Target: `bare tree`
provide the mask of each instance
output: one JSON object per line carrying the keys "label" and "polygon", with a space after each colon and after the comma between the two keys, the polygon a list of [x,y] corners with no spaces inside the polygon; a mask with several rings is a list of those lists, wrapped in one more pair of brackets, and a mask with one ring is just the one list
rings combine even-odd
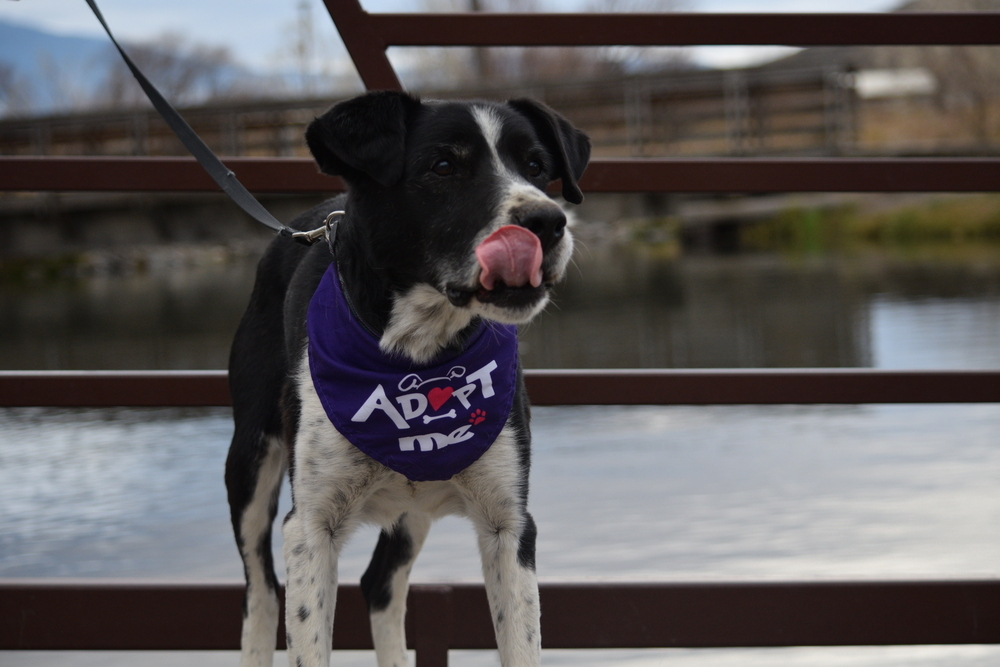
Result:
{"label": "bare tree", "polygon": [[[171,102],[178,104],[189,104],[194,102],[225,97],[232,88],[232,78],[227,70],[235,66],[228,49],[189,43],[185,37],[177,33],[166,33],[151,42],[140,44],[130,44],[125,47],[134,62]],[[100,106],[123,107],[134,107],[146,104],[146,97],[128,69],[115,51],[108,51],[108,74],[95,103]]]}
{"label": "bare tree", "polygon": [[[686,56],[680,49],[665,49],[613,47],[514,47],[492,48],[479,47],[472,49],[422,49],[413,57],[415,75],[423,86],[455,87],[474,83],[480,86],[541,82],[562,79],[575,80],[613,76],[635,70],[674,68],[688,64]],[[425,0],[428,11],[453,12],[535,13],[544,10],[540,0]],[[656,13],[678,10],[681,0],[592,0],[585,11],[604,13],[647,11]]]}
{"label": "bare tree", "polygon": [[13,67],[0,61],[0,116],[9,116],[27,112],[30,108],[31,94],[29,86],[17,76]]}
{"label": "bare tree", "polygon": [[330,96],[356,90],[357,74],[325,9],[316,7],[317,0],[297,0],[295,20],[284,23],[280,29],[282,34],[281,47],[274,52],[272,63],[276,71],[272,73],[273,83],[269,84],[269,95]]}
{"label": "bare tree", "polygon": [[1000,49],[987,47],[954,46],[950,47],[932,47],[926,58],[926,65],[935,75],[939,83],[938,100],[943,107],[952,109],[965,107],[968,111],[968,126],[978,141],[988,142],[994,133],[994,123],[991,119],[993,108],[1000,99]]}
{"label": "bare tree", "polygon": [[299,75],[301,92],[305,95],[310,95],[314,93],[315,72],[315,36],[314,27],[311,15],[311,7],[308,0],[300,0],[297,6],[296,38],[294,42],[294,53]]}
{"label": "bare tree", "polygon": [[[598,60],[605,63],[614,63],[613,67],[619,71],[630,72],[657,70],[682,69],[691,66],[690,55],[688,49],[676,47],[652,47],[619,46],[615,47],[601,47],[595,56]],[[683,11],[689,8],[688,3],[683,0],[589,0],[585,11],[597,13],[662,13]]]}
{"label": "bare tree", "polygon": [[[1000,48],[985,46],[933,46],[920,50],[920,62],[933,73],[938,83],[938,103],[946,109],[959,109],[964,108],[968,110],[968,126],[977,140],[984,143],[990,141],[998,128],[992,117],[1000,101]],[[920,11],[983,12],[1000,10],[1000,0],[914,0],[903,5],[899,11]]]}
{"label": "bare tree", "polygon": [[89,63],[57,61],[50,53],[41,52],[37,55],[40,74],[34,85],[36,94],[43,104],[48,103],[54,111],[65,111],[86,107],[92,92],[85,87],[83,72]]}

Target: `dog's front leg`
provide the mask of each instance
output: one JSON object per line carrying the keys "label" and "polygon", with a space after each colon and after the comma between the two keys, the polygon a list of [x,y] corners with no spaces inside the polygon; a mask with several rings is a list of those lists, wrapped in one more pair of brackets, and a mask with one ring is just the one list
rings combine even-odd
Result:
{"label": "dog's front leg", "polygon": [[527,482],[527,472],[516,449],[515,439],[508,426],[482,458],[457,476],[465,497],[466,511],[476,527],[486,589],[494,625],[502,667],[537,667],[541,660],[540,611],[535,563],[535,547],[536,527],[525,506]]}
{"label": "dog's front leg", "polygon": [[341,545],[315,528],[316,516],[296,504],[283,525],[284,549],[287,575],[286,588],[286,641],[290,667],[317,667],[329,664],[337,586],[337,559]]}
{"label": "dog's front leg", "polygon": [[382,530],[371,562],[361,579],[361,587],[369,609],[373,640],[379,667],[405,667],[409,662],[406,654],[405,617],[410,571],[430,528],[431,520],[428,515],[418,511],[411,511],[404,514],[390,527]]}
{"label": "dog's front leg", "polygon": [[354,448],[327,424],[314,430],[304,425],[296,440],[293,474],[293,507],[283,526],[286,571],[286,636],[290,667],[325,667],[329,664],[338,579],[338,559],[342,548],[357,525],[361,510],[372,492],[378,475],[374,462]]}

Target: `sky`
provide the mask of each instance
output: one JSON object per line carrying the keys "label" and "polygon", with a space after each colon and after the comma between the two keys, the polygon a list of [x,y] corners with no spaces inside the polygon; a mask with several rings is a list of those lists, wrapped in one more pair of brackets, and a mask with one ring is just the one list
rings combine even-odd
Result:
{"label": "sky", "polygon": [[[98,0],[98,4],[116,37],[124,41],[145,41],[170,32],[185,34],[192,42],[227,47],[239,62],[260,70],[287,68],[292,59],[290,46],[301,0]],[[27,25],[56,33],[99,37],[103,35],[100,26],[84,0],[0,0],[0,19]],[[727,12],[854,12],[885,11],[899,4],[900,0],[685,0],[681,4],[687,11]],[[697,48],[693,58],[701,64],[726,67],[751,64],[779,52],[764,46],[753,49],[741,47]],[[308,0],[323,52],[332,58],[343,55],[343,48],[320,0]],[[427,0],[361,0],[364,8],[371,12],[421,11]],[[579,11],[586,0],[540,0],[543,6],[554,11]]]}

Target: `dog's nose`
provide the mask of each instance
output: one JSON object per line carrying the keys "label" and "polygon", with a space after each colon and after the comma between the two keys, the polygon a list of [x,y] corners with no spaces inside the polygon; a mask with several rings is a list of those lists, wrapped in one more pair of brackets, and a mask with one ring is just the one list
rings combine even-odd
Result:
{"label": "dog's nose", "polygon": [[512,212],[514,220],[517,224],[533,232],[540,239],[544,252],[552,247],[564,236],[567,220],[565,215],[561,209],[555,206],[533,206],[516,209]]}

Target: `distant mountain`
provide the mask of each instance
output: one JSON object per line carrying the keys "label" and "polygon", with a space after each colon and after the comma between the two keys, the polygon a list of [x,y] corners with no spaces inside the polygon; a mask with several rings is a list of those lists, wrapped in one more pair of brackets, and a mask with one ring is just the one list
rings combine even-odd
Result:
{"label": "distant mountain", "polygon": [[21,25],[0,20],[0,62],[11,64],[24,73],[29,74],[38,67],[40,58],[44,53],[56,60],[76,61],[89,60],[106,52],[110,45],[107,39],[52,34],[26,25]]}
{"label": "distant mountain", "polygon": [[[108,39],[54,34],[26,25],[0,20],[0,117],[39,115],[97,109],[146,107],[148,103]],[[356,92],[359,86],[353,73],[336,75],[322,74],[302,75],[294,70],[262,74],[235,63],[225,50],[168,37],[151,43],[122,44],[130,56],[169,101],[179,107],[222,101],[269,100],[307,95],[335,95]]]}
{"label": "distant mountain", "polygon": [[0,21],[0,72],[6,75],[0,78],[0,113],[39,112],[58,110],[79,104],[82,96],[89,96],[107,74],[107,61],[110,55],[108,41],[96,38],[50,34],[30,26]]}
{"label": "distant mountain", "polygon": [[[0,115],[33,115],[101,108],[128,108],[147,105],[147,101],[109,39],[53,34],[28,26],[0,20]],[[189,105],[223,97],[246,96],[245,91],[260,89],[264,80],[281,91],[281,77],[262,77],[234,63],[225,50],[186,42],[168,37],[152,43],[122,44],[129,55],[166,97],[178,105]]]}

